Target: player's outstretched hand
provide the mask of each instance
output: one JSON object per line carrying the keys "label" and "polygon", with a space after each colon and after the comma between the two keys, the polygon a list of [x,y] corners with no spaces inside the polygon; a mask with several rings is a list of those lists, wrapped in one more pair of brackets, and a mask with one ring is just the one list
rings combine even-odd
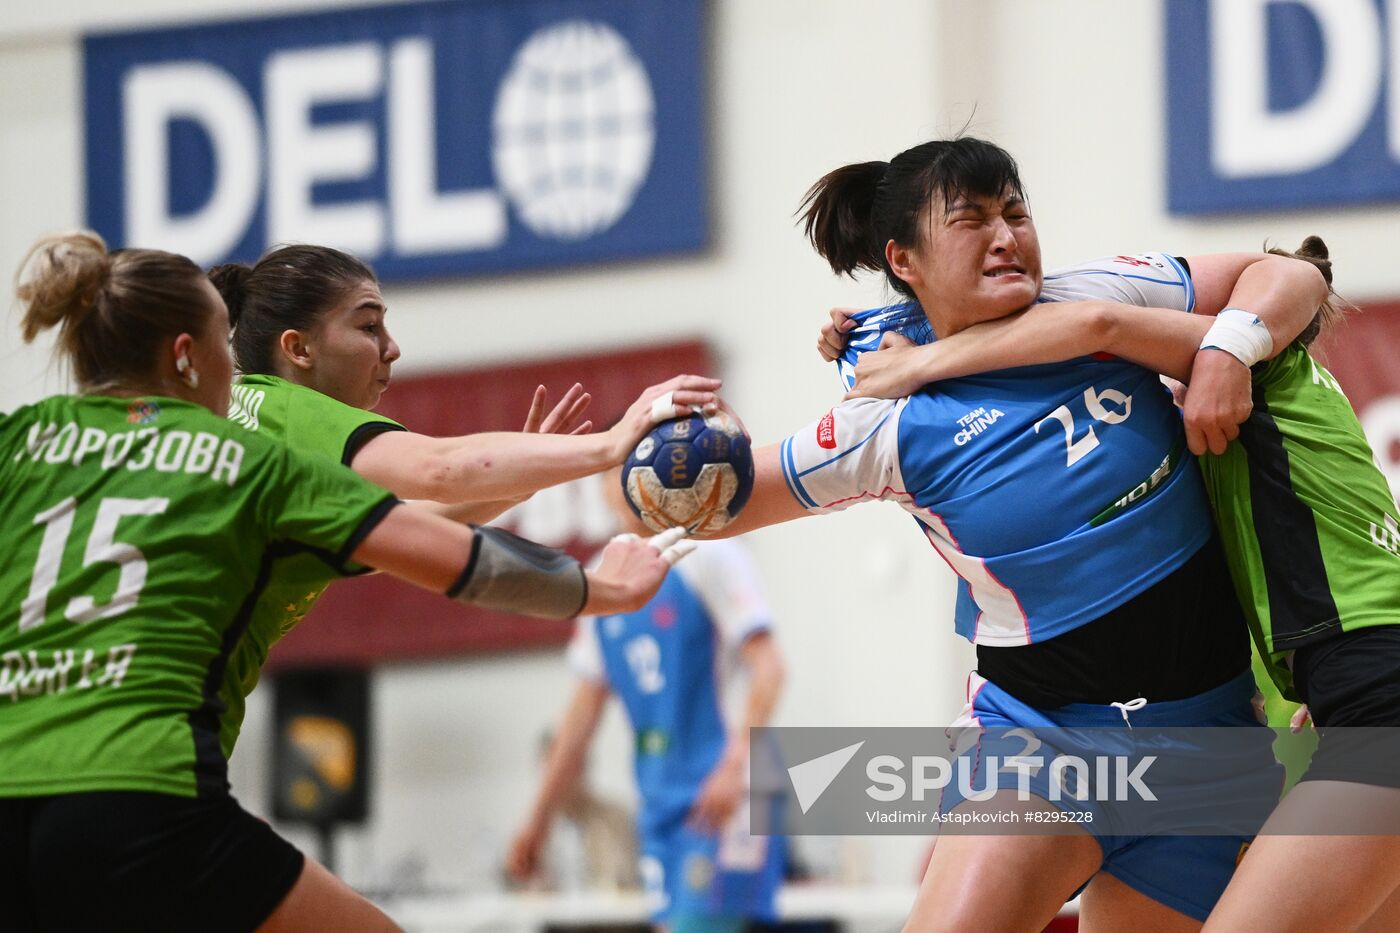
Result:
{"label": "player's outstretched hand", "polygon": [[1249,368],[1228,352],[1210,347],[1197,352],[1183,409],[1188,446],[1194,455],[1202,455],[1208,451],[1217,455],[1223,454],[1229,443],[1238,437],[1240,424],[1249,418],[1252,411],[1252,382]]}
{"label": "player's outstretched hand", "polygon": [[860,309],[850,308],[834,308],[829,311],[830,321],[821,327],[817,344],[818,352],[827,363],[840,359],[844,352],[849,339],[849,331],[857,325],[852,316]]}
{"label": "player's outstretched hand", "polygon": [[582,612],[597,615],[631,612],[641,608],[655,595],[671,566],[695,549],[695,542],[687,540],[685,528],[673,528],[652,537],[643,538],[633,534],[622,534],[613,538],[603,551],[602,559],[596,569],[588,571],[588,597]]}
{"label": "player's outstretched hand", "polygon": [[522,885],[532,880],[540,871],[540,858],[548,832],[532,823],[518,833],[512,840],[507,853],[504,867],[507,875],[512,881]]}
{"label": "player's outstretched hand", "polygon": [[685,416],[696,410],[709,414],[718,410],[719,402],[716,392],[721,385],[721,380],[694,375],[680,375],[660,384],[647,388],[629,408],[620,420],[609,432],[614,465],[622,463],[630,451],[654,425],[672,418]]}
{"label": "player's outstretched hand", "polygon": [[906,337],[892,332],[884,333],[877,351],[860,354],[855,370],[855,382],[845,399],[864,397],[898,399],[917,391],[928,382],[921,372],[922,355],[918,346]]}
{"label": "player's outstretched hand", "polygon": [[1290,718],[1290,729],[1291,733],[1296,734],[1300,733],[1311,721],[1310,710],[1305,703],[1297,709]]}
{"label": "player's outstretched hand", "polygon": [[526,433],[559,434],[587,434],[592,428],[592,421],[581,420],[591,401],[591,395],[584,391],[581,383],[575,383],[549,412],[545,412],[549,397],[547,388],[540,384],[535,391],[523,430]]}
{"label": "player's outstretched hand", "polygon": [[726,825],[742,801],[745,793],[744,762],[724,758],[706,778],[688,816],[688,823],[692,829],[704,833],[716,833]]}

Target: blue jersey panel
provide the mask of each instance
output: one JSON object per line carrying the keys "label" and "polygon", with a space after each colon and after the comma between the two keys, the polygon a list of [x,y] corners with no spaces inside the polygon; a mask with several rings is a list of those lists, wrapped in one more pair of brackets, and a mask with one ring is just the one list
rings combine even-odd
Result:
{"label": "blue jersey panel", "polygon": [[684,819],[703,782],[720,759],[726,740],[716,676],[719,633],[700,599],[679,573],[670,573],[651,603],[635,613],[599,617],[597,634],[608,683],[623,705],[636,734],[635,769],[642,806],[638,829],[644,834]]}
{"label": "blue jersey panel", "polygon": [[[981,557],[988,587],[1005,587],[1025,614],[1026,641],[1042,641],[1103,615],[1175,570],[1208,539],[1212,525],[1194,458],[1185,455],[1179,416],[1156,376],[1131,364],[1085,359],[1064,364],[1029,367],[939,383],[912,397],[899,419],[899,456],[906,487],[918,507],[938,517],[961,553]],[[971,639],[979,632],[980,612],[958,614],[958,632]]]}
{"label": "blue jersey panel", "polygon": [[[928,539],[960,576],[955,622],[959,633],[979,643],[1008,645],[1040,641],[1068,631],[1115,608],[1174,571],[1210,537],[1211,519],[1197,465],[1186,452],[1179,414],[1155,374],[1121,361],[1084,358],[1061,364],[1023,367],[938,383],[910,397],[898,414],[896,465],[858,488],[859,497],[893,497],[915,514]],[[1047,275],[1040,302],[1096,299],[1190,311],[1194,306],[1194,285],[1181,263],[1165,253],[1113,256]],[[917,301],[860,312],[837,371],[849,390],[860,355],[877,348],[884,333],[896,332],[919,344],[936,338]],[[851,450],[823,435],[816,456],[799,462],[793,438],[784,443],[785,473],[799,500],[815,511],[841,505],[834,483],[819,503],[809,489],[813,472],[830,469]],[[827,416],[833,429],[853,414],[839,408]],[[860,432],[884,429],[856,418]]]}

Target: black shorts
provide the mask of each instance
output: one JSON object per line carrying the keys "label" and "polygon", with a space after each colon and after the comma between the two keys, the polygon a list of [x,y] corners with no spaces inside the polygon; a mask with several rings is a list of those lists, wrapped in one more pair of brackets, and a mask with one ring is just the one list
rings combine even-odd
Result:
{"label": "black shorts", "polygon": [[260,820],[244,811],[233,798],[194,799],[144,792],[93,792],[37,798],[0,799],[0,929],[22,931],[181,931],[247,933],[262,923],[288,894],[303,869],[304,855]]}
{"label": "black shorts", "polygon": [[1382,626],[1340,633],[1321,642],[1298,649],[1293,658],[1293,672],[1300,698],[1307,703],[1319,734],[1319,744],[1303,780],[1336,780],[1400,788],[1400,626]]}

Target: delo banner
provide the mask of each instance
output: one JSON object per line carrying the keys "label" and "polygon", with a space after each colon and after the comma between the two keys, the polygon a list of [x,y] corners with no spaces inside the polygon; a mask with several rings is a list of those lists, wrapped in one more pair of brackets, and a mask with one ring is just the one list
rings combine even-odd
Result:
{"label": "delo banner", "polygon": [[1168,205],[1173,213],[1197,214],[1400,200],[1400,0],[1165,0]]}
{"label": "delo banner", "polygon": [[701,2],[693,0],[449,0],[91,36],[84,38],[87,221],[111,243],[180,251],[204,265],[255,258],[271,245],[292,241],[338,246],[372,262],[383,279],[406,279],[537,267],[695,250],[707,239]]}

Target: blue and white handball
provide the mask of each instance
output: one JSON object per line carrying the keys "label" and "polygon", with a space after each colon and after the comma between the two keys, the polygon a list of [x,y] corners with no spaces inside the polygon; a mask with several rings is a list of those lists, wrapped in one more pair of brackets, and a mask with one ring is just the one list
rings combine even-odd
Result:
{"label": "blue and white handball", "polygon": [[754,471],[750,440],[736,421],[723,413],[707,416],[697,414],[660,422],[639,442],[622,466],[622,484],[629,506],[650,529],[657,532],[678,526],[698,535],[718,531],[738,515],[752,492]]}

